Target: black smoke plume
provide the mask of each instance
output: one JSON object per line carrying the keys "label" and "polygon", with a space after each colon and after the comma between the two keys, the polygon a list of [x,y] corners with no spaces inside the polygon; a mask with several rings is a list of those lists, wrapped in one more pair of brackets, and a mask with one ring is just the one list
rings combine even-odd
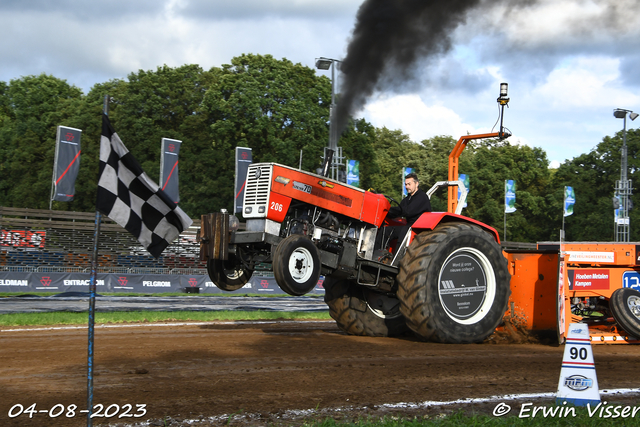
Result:
{"label": "black smoke plume", "polygon": [[342,75],[340,96],[335,114],[336,125],[340,133],[344,130],[351,115],[360,110],[364,105],[367,99],[382,83],[400,84],[404,81],[411,80],[417,60],[446,52],[451,48],[451,40],[450,36],[458,25],[465,23],[469,11],[480,4],[483,0],[366,0],[360,7],[357,14],[355,27],[347,50],[347,54],[340,68]]}

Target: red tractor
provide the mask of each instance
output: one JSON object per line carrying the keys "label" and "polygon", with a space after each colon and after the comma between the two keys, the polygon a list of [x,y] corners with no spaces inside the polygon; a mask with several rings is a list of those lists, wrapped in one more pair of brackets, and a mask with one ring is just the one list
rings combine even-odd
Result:
{"label": "red tractor", "polygon": [[291,295],[303,295],[315,288],[320,275],[324,275],[325,300],[338,326],[348,334],[375,336],[395,336],[411,330],[421,339],[449,343],[469,343],[482,341],[494,332],[505,312],[510,293],[510,276],[496,230],[484,224],[461,215],[457,203],[457,187],[466,192],[458,179],[457,160],[466,143],[472,139],[502,136],[497,133],[461,137],[450,157],[449,180],[437,183],[427,193],[430,197],[439,186],[449,186],[449,212],[425,212],[413,225],[402,242],[394,242],[387,248],[376,248],[376,235],[389,223],[385,218],[392,204],[385,196],[344,184],[320,175],[273,163],[252,164],[248,170],[243,205],[246,230],[238,231],[236,218],[223,212],[202,216],[201,237],[201,258],[207,261],[210,278],[221,289],[229,291],[238,289],[247,283],[257,266],[271,268],[279,288]]}

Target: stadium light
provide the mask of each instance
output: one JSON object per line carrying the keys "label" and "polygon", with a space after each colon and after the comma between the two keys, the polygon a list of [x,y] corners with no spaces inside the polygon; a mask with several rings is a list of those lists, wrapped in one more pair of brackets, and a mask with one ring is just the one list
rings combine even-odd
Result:
{"label": "stadium light", "polygon": [[333,60],[331,59],[324,58],[320,58],[316,60],[316,66],[318,69],[327,70],[332,66]]}
{"label": "stadium light", "polygon": [[627,174],[627,155],[626,132],[626,119],[628,114],[632,121],[640,115],[629,110],[619,108],[614,110],[613,115],[617,118],[623,119],[623,143],[621,151],[621,178],[616,184],[615,190],[619,195],[620,203],[617,217],[615,219],[615,228],[616,226],[615,239],[616,242],[630,242],[630,224],[629,217],[630,199],[632,187]]}

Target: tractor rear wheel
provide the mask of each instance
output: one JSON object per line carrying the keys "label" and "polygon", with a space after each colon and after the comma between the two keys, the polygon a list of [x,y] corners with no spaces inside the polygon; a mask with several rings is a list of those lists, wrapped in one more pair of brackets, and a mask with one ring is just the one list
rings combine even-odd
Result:
{"label": "tractor rear wheel", "polygon": [[609,305],[614,318],[622,329],[634,337],[640,339],[640,292],[634,289],[628,288],[619,288],[613,292],[609,302]]}
{"label": "tractor rear wheel", "polygon": [[211,279],[217,287],[225,291],[234,291],[243,287],[250,279],[252,275],[252,271],[244,267],[234,254],[229,254],[228,260],[210,259],[207,264],[207,270]]}
{"label": "tractor rear wheel", "polygon": [[398,297],[401,303],[400,311],[406,319],[408,325],[421,339],[447,343],[467,343],[480,342],[492,334],[501,321],[506,310],[510,293],[510,276],[507,262],[503,255],[500,247],[492,236],[477,226],[465,223],[446,223],[438,226],[432,231],[419,234],[410,245],[400,264]]}
{"label": "tractor rear wheel", "polygon": [[290,235],[279,243],[273,254],[273,270],[276,281],[282,290],[291,295],[296,296],[301,296],[311,291],[316,285],[319,279],[321,267],[319,252],[311,240],[303,235]]}
{"label": "tractor rear wheel", "polygon": [[405,320],[399,310],[400,303],[396,297],[366,289],[348,280],[337,280],[330,278],[326,278],[323,284],[325,291],[324,299],[329,307],[331,317],[335,320],[339,328],[350,335],[369,336],[396,336],[408,331]]}

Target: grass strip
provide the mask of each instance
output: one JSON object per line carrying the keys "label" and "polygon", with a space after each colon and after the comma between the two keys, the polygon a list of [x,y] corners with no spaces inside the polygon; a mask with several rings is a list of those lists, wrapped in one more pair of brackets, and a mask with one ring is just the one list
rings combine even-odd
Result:
{"label": "grass strip", "polygon": [[[543,416],[541,411],[534,417],[519,417],[517,413],[502,417],[480,414],[469,415],[462,411],[447,415],[440,415],[409,418],[390,416],[382,418],[369,417],[354,421],[345,421],[328,418],[322,420],[308,421],[301,425],[305,427],[449,427],[472,426],[544,427],[555,426],[563,427],[576,426],[589,427],[619,425],[624,426],[640,426],[640,416],[633,417],[629,416],[625,417],[615,416],[616,412],[612,410],[608,416],[605,407],[616,405],[609,404],[604,406],[605,410],[601,413],[592,406],[591,410],[594,414],[590,415],[585,407],[575,407],[575,417],[572,412],[567,414],[563,412],[554,416]],[[554,408],[554,405],[544,405],[548,408]]]}
{"label": "grass strip", "polygon": [[[95,312],[95,324],[142,323],[177,321],[228,321],[251,320],[277,320],[281,319],[300,320],[330,320],[328,311],[313,312],[253,311],[228,311],[139,311],[117,312]],[[22,313],[0,314],[0,326],[24,326],[47,325],[88,325],[88,312],[60,312],[34,313]]]}

